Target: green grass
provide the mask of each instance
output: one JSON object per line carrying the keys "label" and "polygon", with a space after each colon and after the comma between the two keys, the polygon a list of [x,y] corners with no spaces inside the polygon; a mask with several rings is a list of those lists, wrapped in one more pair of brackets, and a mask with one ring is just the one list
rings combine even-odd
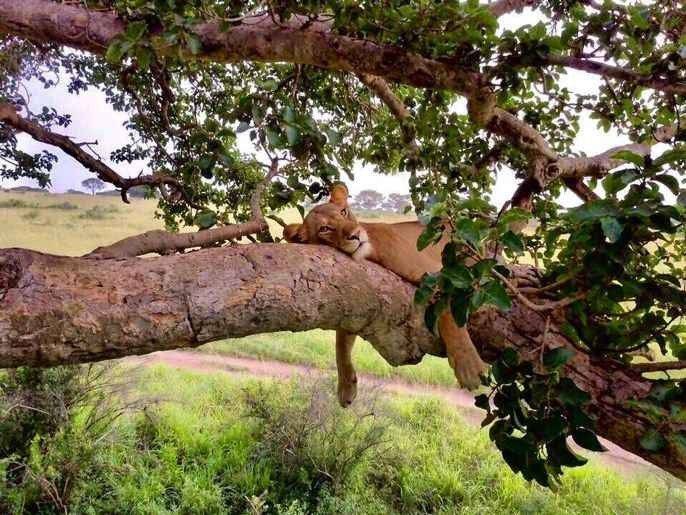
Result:
{"label": "green grass", "polygon": [[[335,335],[334,331],[315,330],[301,333],[282,332],[221,341],[208,344],[199,348],[203,352],[229,356],[247,357],[265,360],[275,360],[289,363],[302,364],[324,369],[335,367]],[[449,386],[455,386],[455,377],[446,359],[426,355],[420,365],[410,365],[398,367],[392,367],[378,354],[368,342],[358,338],[353,351],[353,361],[358,372],[385,378],[399,378],[409,382]]]}
{"label": "green grass", "polygon": [[[311,467],[305,463],[293,483],[285,486],[280,464],[283,457],[266,450],[260,443],[274,436],[248,413],[245,391],[263,391],[262,403],[295,416],[286,425],[313,415],[307,407],[306,380],[296,380],[289,384],[234,379],[222,374],[198,374],[159,366],[141,371],[138,384],[139,394],[160,402],[144,414],[131,414],[118,422],[111,440],[96,458],[98,474],[90,475],[75,487],[76,513],[118,512],[135,513],[245,513],[251,504],[267,503],[269,513],[338,513],[363,514],[424,513],[504,514],[523,513],[542,514],[683,513],[686,507],[684,494],[653,478],[625,479],[594,464],[568,472],[557,494],[527,482],[510,472],[485,435],[464,424],[455,412],[437,400],[396,398],[378,401],[364,424],[378,424],[384,432],[376,451],[360,457],[345,483],[320,490],[316,499],[306,510],[301,488],[311,484]],[[359,426],[349,434],[337,428],[350,427],[351,411],[341,412],[330,395],[323,400],[340,425],[332,426],[324,441],[361,437]],[[314,386],[324,392],[333,391],[333,383]],[[325,445],[325,453],[336,449]],[[317,453],[317,459],[331,458]]]}

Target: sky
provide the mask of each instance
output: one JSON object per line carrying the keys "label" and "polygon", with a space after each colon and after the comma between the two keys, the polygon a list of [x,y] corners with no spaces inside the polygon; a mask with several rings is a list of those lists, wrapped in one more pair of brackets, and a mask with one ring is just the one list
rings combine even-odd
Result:
{"label": "sky", "polygon": [[[78,142],[98,140],[94,147],[103,160],[121,175],[129,177],[148,172],[139,164],[111,163],[108,158],[111,151],[129,142],[129,136],[123,125],[127,115],[115,111],[106,103],[104,94],[94,89],[76,95],[66,92],[66,81],[62,81],[56,88],[44,89],[37,82],[27,85],[31,95],[30,105],[35,110],[44,105],[55,107],[60,113],[71,113],[73,122],[67,129],[61,129],[62,133]],[[81,189],[80,183],[85,179],[93,176],[77,162],[57,149],[34,141],[26,135],[20,135],[21,149],[31,153],[47,149],[59,156],[59,160],[52,173],[52,192],[63,192],[69,189]],[[347,181],[353,195],[364,189],[373,189],[385,193],[408,193],[408,174],[389,176],[373,173],[372,168],[359,166],[354,170],[355,182]],[[594,121],[587,117],[581,119],[581,128],[574,150],[589,155],[602,152],[616,145],[629,142],[615,133],[605,133],[596,128]],[[507,170],[498,174],[492,200],[497,207],[510,199],[517,186],[513,173]],[[599,85],[599,78],[572,70],[563,80],[570,89],[578,93],[593,93]],[[537,13],[510,14],[502,20],[504,27],[514,27],[538,21]],[[565,192],[560,200],[565,206],[579,203],[572,193]],[[0,181],[0,186],[7,188],[19,185],[35,185],[28,181]],[[248,140],[239,143],[247,154],[251,149]]]}

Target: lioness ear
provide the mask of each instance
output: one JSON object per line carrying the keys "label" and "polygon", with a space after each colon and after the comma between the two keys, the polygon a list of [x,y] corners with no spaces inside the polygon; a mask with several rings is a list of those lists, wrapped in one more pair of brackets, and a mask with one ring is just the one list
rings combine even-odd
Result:
{"label": "lioness ear", "polygon": [[337,182],[332,185],[330,189],[330,194],[331,194],[329,202],[338,206],[342,208],[348,208],[348,200],[349,192],[347,186],[341,182]]}
{"label": "lioness ear", "polygon": [[283,237],[287,242],[292,243],[307,243],[307,236],[305,228],[303,224],[289,224],[284,227]]}

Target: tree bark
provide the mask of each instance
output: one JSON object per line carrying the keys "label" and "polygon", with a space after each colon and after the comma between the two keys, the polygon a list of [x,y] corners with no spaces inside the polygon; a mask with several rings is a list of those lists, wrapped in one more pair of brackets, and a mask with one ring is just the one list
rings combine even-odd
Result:
{"label": "tree bark", "polygon": [[[220,339],[279,331],[302,331],[315,328],[342,329],[366,338],[392,366],[419,362],[425,354],[444,355],[443,345],[424,327],[422,310],[413,305],[414,288],[392,273],[370,262],[358,263],[330,248],[311,245],[271,245],[263,244],[201,250],[182,255],[117,260],[61,257],[20,249],[0,250],[0,367],[43,366],[100,360],[181,347],[192,347]],[[644,451],[638,440],[654,425],[640,410],[626,403],[647,396],[652,383],[623,364],[577,353],[565,369],[567,376],[592,396],[589,412],[597,418],[597,433],[681,478],[686,478],[686,458],[672,442],[660,453]],[[516,300],[510,312],[484,308],[471,317],[469,328],[474,341],[486,361],[510,345],[524,355],[538,352],[546,315],[532,311]],[[545,338],[548,349],[570,344],[552,323]]]}
{"label": "tree bark", "polygon": [[[477,78],[475,73],[461,69],[453,65],[412,53],[397,47],[330,33],[327,24],[311,25],[304,31],[301,27],[306,23],[289,22],[278,25],[268,16],[258,16],[222,32],[219,21],[200,23],[192,29],[201,41],[202,48],[194,57],[223,62],[257,61],[262,62],[287,62],[314,66],[332,70],[379,75],[389,80],[419,87],[449,89],[464,93],[472,91]],[[125,30],[125,23],[112,12],[90,10],[49,0],[0,0],[0,29],[35,41],[51,42],[103,55],[111,42]],[[162,52],[165,44],[160,42],[158,51]]]}

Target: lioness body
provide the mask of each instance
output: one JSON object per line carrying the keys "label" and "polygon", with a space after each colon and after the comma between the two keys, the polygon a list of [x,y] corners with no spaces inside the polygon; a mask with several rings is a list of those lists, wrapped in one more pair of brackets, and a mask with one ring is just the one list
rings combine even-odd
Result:
{"label": "lioness body", "polygon": [[[426,273],[435,272],[441,269],[441,252],[449,240],[446,236],[438,244],[430,246],[420,252],[415,245],[424,228],[419,222],[404,222],[391,224],[379,223],[359,223],[350,212],[347,203],[347,189],[340,184],[333,192],[329,203],[316,206],[305,218],[303,224],[289,225],[283,233],[288,242],[327,244],[352,256],[356,260],[366,259],[377,263],[413,283],[418,284]],[[457,326],[448,311],[439,316],[438,329],[450,363],[461,385],[468,388],[476,388],[480,382],[480,375],[485,368],[465,328]],[[351,358],[351,352],[355,336],[338,330],[336,341],[337,364],[339,375],[339,400],[343,406],[351,403],[356,394],[356,378]]]}

